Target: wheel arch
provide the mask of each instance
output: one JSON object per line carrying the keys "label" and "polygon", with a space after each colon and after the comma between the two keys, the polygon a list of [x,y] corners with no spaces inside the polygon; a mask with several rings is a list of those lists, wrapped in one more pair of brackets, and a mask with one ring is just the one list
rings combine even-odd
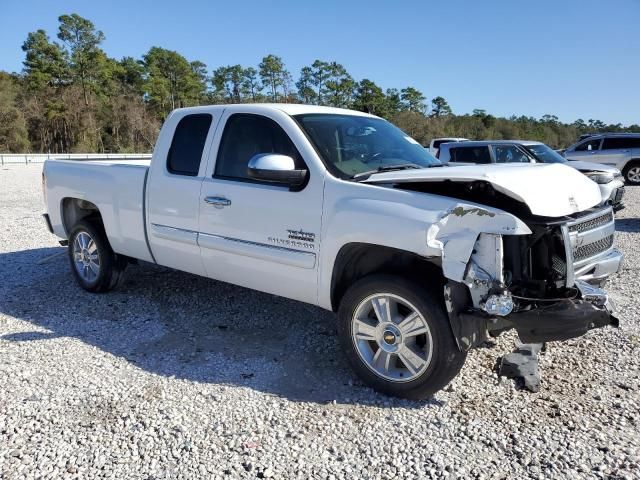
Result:
{"label": "wheel arch", "polygon": [[104,229],[102,215],[98,207],[93,203],[83,199],[70,197],[66,197],[61,200],[61,216],[62,222],[67,238],[75,225],[80,221],[86,219],[98,225]]}
{"label": "wheel arch", "polygon": [[412,252],[381,245],[355,242],[343,245],[337,255],[333,265],[330,289],[331,308],[335,313],[338,309],[341,301],[349,286],[364,277],[373,274],[391,274],[400,275],[406,278],[410,278],[420,284],[429,287],[433,287],[434,292],[441,296],[445,279],[442,270],[439,257],[433,258],[426,258]]}

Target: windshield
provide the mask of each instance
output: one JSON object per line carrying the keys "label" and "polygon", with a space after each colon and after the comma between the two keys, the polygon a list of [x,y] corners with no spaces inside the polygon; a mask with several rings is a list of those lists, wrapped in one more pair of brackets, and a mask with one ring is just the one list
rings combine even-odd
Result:
{"label": "windshield", "polygon": [[554,150],[548,146],[544,144],[536,144],[532,145],[525,145],[526,149],[533,154],[537,161],[544,163],[566,163],[567,161],[564,157]]}
{"label": "windshield", "polygon": [[349,178],[362,173],[396,167],[401,168],[421,168],[443,165],[417,142],[392,124],[382,119],[353,115],[319,114],[303,114],[294,116],[312,142],[331,173],[342,178]]}

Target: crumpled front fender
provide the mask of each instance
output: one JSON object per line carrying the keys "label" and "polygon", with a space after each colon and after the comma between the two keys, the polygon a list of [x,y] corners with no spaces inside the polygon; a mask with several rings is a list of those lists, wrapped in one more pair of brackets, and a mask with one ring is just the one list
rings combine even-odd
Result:
{"label": "crumpled front fender", "polygon": [[433,224],[427,229],[427,240],[428,256],[440,256],[442,260],[443,275],[452,281],[462,282],[476,242],[481,233],[504,235],[524,235],[532,233],[528,226],[516,217],[506,212],[493,208],[463,203],[459,203],[448,210]]}

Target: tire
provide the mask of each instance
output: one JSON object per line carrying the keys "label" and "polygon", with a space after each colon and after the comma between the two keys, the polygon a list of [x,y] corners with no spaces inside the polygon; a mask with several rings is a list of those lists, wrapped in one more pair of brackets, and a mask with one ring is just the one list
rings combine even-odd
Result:
{"label": "tire", "polygon": [[[461,352],[457,346],[444,307],[444,301],[433,293],[418,285],[399,276],[387,275],[371,275],[356,282],[344,295],[338,311],[338,332],[343,351],[358,376],[373,389],[388,395],[418,400],[428,398],[448,384],[459,373],[466,359],[466,352]],[[381,321],[380,317],[388,320],[388,311],[392,311],[391,322]],[[389,310],[383,307],[388,304]]]}
{"label": "tire", "polygon": [[122,281],[127,263],[125,258],[114,253],[109,243],[104,230],[101,225],[83,219],[75,225],[70,233],[68,247],[68,254],[71,270],[78,284],[84,289],[93,293],[100,293],[112,290]]}
{"label": "tire", "polygon": [[629,185],[640,185],[640,160],[632,160],[625,166],[622,172],[626,183]]}

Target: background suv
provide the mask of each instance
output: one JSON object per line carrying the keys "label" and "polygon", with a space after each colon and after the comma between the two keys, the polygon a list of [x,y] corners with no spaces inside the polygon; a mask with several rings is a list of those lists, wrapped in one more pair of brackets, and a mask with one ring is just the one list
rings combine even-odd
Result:
{"label": "background suv", "polygon": [[597,162],[602,164],[614,166],[622,171],[623,176],[629,184],[640,185],[640,134],[626,134],[604,133],[589,136],[579,141],[565,150],[563,155],[569,160],[577,160],[589,162]]}
{"label": "background suv", "polygon": [[624,184],[621,173],[617,168],[607,165],[578,161],[568,161],[553,149],[543,143],[535,141],[511,140],[487,140],[485,141],[469,141],[461,143],[450,143],[441,145],[439,158],[441,162],[446,163],[452,166],[463,165],[501,163],[563,163],[580,171],[597,183],[600,189],[604,204],[612,205],[615,211],[623,208],[622,200],[624,193]]}

